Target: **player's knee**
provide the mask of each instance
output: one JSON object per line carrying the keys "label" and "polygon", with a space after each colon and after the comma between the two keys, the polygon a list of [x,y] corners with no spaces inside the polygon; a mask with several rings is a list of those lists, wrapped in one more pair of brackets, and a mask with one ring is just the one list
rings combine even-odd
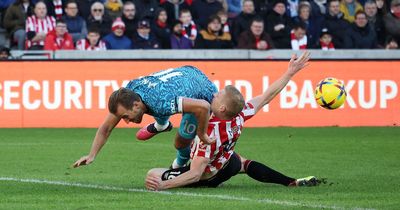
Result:
{"label": "player's knee", "polygon": [[154,169],[150,169],[147,173],[147,176],[161,176],[162,174],[166,169],[156,168],[152,168]]}

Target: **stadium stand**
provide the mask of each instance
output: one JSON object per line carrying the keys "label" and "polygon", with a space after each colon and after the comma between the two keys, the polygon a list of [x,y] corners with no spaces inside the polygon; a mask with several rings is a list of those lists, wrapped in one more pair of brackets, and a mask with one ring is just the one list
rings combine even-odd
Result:
{"label": "stadium stand", "polygon": [[[125,36],[132,41],[132,49],[139,48],[148,48],[167,49],[171,48],[171,40],[176,43],[180,36],[184,36],[190,39],[193,45],[197,48],[220,49],[227,48],[226,45],[216,44],[211,47],[197,47],[205,44],[205,40],[210,43],[221,42],[221,37],[230,32],[232,49],[244,48],[238,45],[238,37],[244,31],[249,31],[251,21],[256,18],[264,20],[264,31],[260,34],[270,36],[275,49],[292,49],[294,37],[292,28],[296,25],[305,25],[306,29],[305,43],[307,49],[328,49],[332,50],[365,48],[365,45],[349,44],[344,44],[344,37],[349,29],[354,29],[362,38],[370,35],[366,33],[375,33],[378,43],[367,47],[371,49],[398,49],[400,29],[400,0],[377,1],[335,0],[301,0],[295,1],[277,0],[261,3],[257,0],[245,0],[235,11],[241,14],[232,15],[231,6],[237,6],[237,2],[233,1],[200,0],[188,1],[171,0],[165,1],[159,1],[155,0],[148,3],[138,0],[133,1],[129,0],[98,1],[62,0],[63,13],[59,10],[60,5],[53,9],[51,4],[48,13],[51,19],[61,18],[68,4],[73,2],[74,10],[79,9],[78,17],[82,17],[81,24],[76,25],[76,22],[66,21],[69,29],[76,28],[73,35],[80,37],[74,37],[75,47],[77,41],[85,36],[89,28],[97,27],[100,31],[101,39],[112,32],[112,20],[120,17],[125,25]],[[6,30],[4,26],[9,25],[12,19],[0,20],[0,46],[10,47],[12,51],[21,50],[15,37],[15,31],[10,28]],[[2,18],[9,7],[22,7],[28,13],[26,21],[34,32],[33,16],[29,16],[29,9],[33,4],[41,1],[24,0],[8,1],[6,6],[2,0],[3,7],[0,12]],[[219,32],[210,32],[206,25],[210,17],[216,15],[223,18]],[[357,21],[352,23],[353,19],[349,20],[359,11],[365,11],[367,16],[367,25],[361,28]],[[150,23],[151,34],[143,33],[139,34],[136,30],[139,19]],[[333,47],[323,47],[320,39],[324,33],[321,29],[328,30],[332,40]],[[250,36],[244,36],[240,43],[258,43],[262,37],[258,36],[254,37]],[[178,17],[184,28],[181,35],[172,31]],[[250,49],[269,50],[272,47],[256,47],[249,44],[245,48]],[[167,21],[158,18],[161,11],[167,14]],[[183,21],[182,12],[189,14],[189,19]],[[149,41],[149,37],[153,38],[150,44],[142,44]],[[148,45],[153,47],[137,47],[142,45]],[[108,59],[119,58],[111,55]],[[68,11],[72,14],[76,16],[76,12]],[[158,58],[165,55],[154,55]],[[27,39],[33,39],[31,34]],[[232,50],[228,53],[235,55]],[[226,22],[223,16],[228,17]],[[122,56],[123,59],[131,56]],[[246,59],[250,56],[246,56],[241,59]],[[48,30],[53,30],[51,26]]]}

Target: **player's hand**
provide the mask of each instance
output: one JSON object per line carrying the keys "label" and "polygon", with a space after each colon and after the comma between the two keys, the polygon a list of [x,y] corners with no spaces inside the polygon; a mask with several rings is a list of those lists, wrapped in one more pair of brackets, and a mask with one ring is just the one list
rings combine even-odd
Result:
{"label": "player's hand", "polygon": [[297,55],[295,54],[293,54],[289,63],[288,71],[292,76],[302,69],[308,65],[307,61],[308,62],[310,58],[310,52],[307,51],[303,52],[301,56],[297,58]]}
{"label": "player's hand", "polygon": [[202,135],[201,137],[199,136],[201,142],[203,142],[203,143],[208,145],[214,143],[216,140],[216,138],[214,137],[211,138],[206,134]]}
{"label": "player's hand", "polygon": [[93,162],[94,161],[94,157],[87,155],[88,156],[84,156],[82,157],[73,164],[74,169],[75,168],[80,166],[87,165]]}
{"label": "player's hand", "polygon": [[149,175],[149,176],[146,177],[145,184],[147,189],[150,190],[155,191],[162,190],[162,180],[158,177]]}

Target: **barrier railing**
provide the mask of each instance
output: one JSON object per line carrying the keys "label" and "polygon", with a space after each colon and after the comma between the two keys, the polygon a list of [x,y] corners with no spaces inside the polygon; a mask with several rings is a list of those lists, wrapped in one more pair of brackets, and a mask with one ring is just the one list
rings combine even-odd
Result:
{"label": "barrier railing", "polygon": [[[285,59],[289,59],[292,53],[300,53],[298,52],[290,50],[270,50],[266,51],[252,50],[194,50],[120,50],[98,51],[57,51],[53,52],[49,51],[12,51],[13,58],[27,60],[46,59],[67,60],[264,60]],[[400,59],[400,50],[337,50],[333,51],[309,50],[312,55],[312,59],[317,60],[334,60],[338,59],[343,60],[396,60]]]}

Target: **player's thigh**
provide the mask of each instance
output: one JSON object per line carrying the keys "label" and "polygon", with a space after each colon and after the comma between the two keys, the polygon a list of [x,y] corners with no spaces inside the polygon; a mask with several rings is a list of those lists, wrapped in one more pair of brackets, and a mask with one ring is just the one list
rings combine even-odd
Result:
{"label": "player's thigh", "polygon": [[196,117],[192,114],[186,113],[182,115],[182,119],[180,125],[178,133],[184,139],[188,140],[192,140],[195,138],[198,125],[198,123]]}
{"label": "player's thigh", "polygon": [[240,172],[241,168],[241,164],[240,157],[234,153],[230,158],[228,163],[213,177],[208,180],[208,187],[216,187],[222,183],[228,180],[232,177],[236,175]]}

